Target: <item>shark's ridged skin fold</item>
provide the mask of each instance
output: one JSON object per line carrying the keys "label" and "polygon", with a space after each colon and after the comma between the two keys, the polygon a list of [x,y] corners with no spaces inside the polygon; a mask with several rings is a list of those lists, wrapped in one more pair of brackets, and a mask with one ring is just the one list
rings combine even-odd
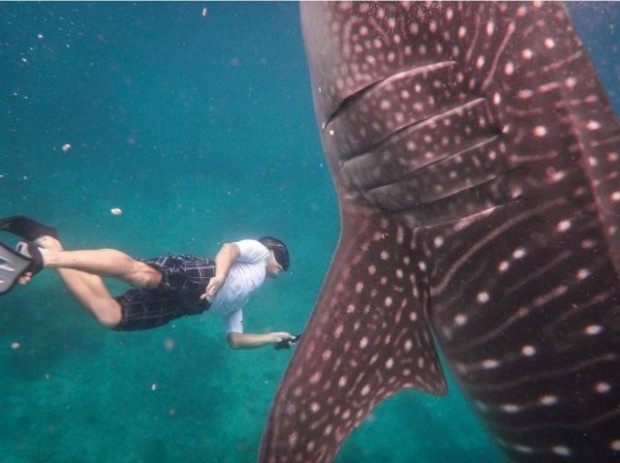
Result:
{"label": "shark's ridged skin fold", "polygon": [[406,387],[441,396],[447,391],[438,357],[440,351],[476,413],[510,460],[529,462],[620,462],[620,129],[590,61],[562,4],[509,2],[369,3],[308,2],[302,4],[302,23],[322,141],[338,193],[342,224],[341,238],[321,294],[274,401],[261,446],[260,462],[331,462],[346,437],[382,399]]}

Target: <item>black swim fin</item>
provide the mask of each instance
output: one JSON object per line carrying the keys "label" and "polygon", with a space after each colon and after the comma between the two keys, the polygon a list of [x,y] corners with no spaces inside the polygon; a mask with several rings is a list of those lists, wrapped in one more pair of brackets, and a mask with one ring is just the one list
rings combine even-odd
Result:
{"label": "black swim fin", "polygon": [[28,217],[20,215],[13,216],[4,218],[0,218],[0,230],[9,232],[29,241],[33,241],[43,236],[51,236],[59,240],[59,238],[57,230],[42,224]]}
{"label": "black swim fin", "polygon": [[33,260],[12,250],[0,241],[0,295],[3,295],[9,292],[13,287],[21,275],[28,271],[32,264]]}

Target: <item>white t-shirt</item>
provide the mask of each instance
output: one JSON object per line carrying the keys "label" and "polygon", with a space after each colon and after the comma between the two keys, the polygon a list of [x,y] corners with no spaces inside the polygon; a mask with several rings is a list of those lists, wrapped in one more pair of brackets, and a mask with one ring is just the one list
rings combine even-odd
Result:
{"label": "white t-shirt", "polygon": [[208,313],[222,317],[227,333],[238,332],[243,332],[243,316],[242,309],[249,299],[252,292],[262,285],[266,276],[266,265],[269,254],[268,248],[256,240],[242,240],[235,243],[240,251],[239,257],[231,267],[224,283],[213,299]]}

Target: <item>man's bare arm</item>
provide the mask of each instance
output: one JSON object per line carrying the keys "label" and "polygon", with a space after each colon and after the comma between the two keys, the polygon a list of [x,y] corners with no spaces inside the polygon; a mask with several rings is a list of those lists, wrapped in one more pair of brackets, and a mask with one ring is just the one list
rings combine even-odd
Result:
{"label": "man's bare arm", "polygon": [[270,333],[259,334],[245,333],[229,333],[227,336],[229,346],[234,349],[250,349],[273,345],[279,341],[291,339],[292,340],[296,338],[296,337],[287,332],[272,332]]}
{"label": "man's bare arm", "polygon": [[240,256],[240,248],[234,243],[225,243],[215,257],[216,275],[210,279],[205,291],[201,296],[201,299],[205,299],[209,302],[211,302],[223,284],[230,269],[234,263]]}

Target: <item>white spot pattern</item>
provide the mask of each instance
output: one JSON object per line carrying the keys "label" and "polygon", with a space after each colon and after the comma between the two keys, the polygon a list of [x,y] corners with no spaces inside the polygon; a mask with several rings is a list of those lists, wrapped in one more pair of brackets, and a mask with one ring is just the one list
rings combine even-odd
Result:
{"label": "white spot pattern", "polygon": [[533,346],[529,345],[526,345],[522,347],[521,352],[524,356],[529,357],[531,357],[535,355],[536,354],[536,350]]}
{"label": "white spot pattern", "polygon": [[584,330],[585,335],[594,336],[600,334],[603,332],[603,327],[600,325],[588,325]]}
{"label": "white spot pattern", "polygon": [[599,382],[595,384],[594,389],[597,393],[602,394],[608,393],[612,390],[612,386],[609,383],[605,382]]}
{"label": "white spot pattern", "polygon": [[556,445],[551,448],[552,452],[557,455],[559,456],[563,456],[567,457],[571,455],[573,453],[572,452],[569,447],[568,447],[564,445]]}

